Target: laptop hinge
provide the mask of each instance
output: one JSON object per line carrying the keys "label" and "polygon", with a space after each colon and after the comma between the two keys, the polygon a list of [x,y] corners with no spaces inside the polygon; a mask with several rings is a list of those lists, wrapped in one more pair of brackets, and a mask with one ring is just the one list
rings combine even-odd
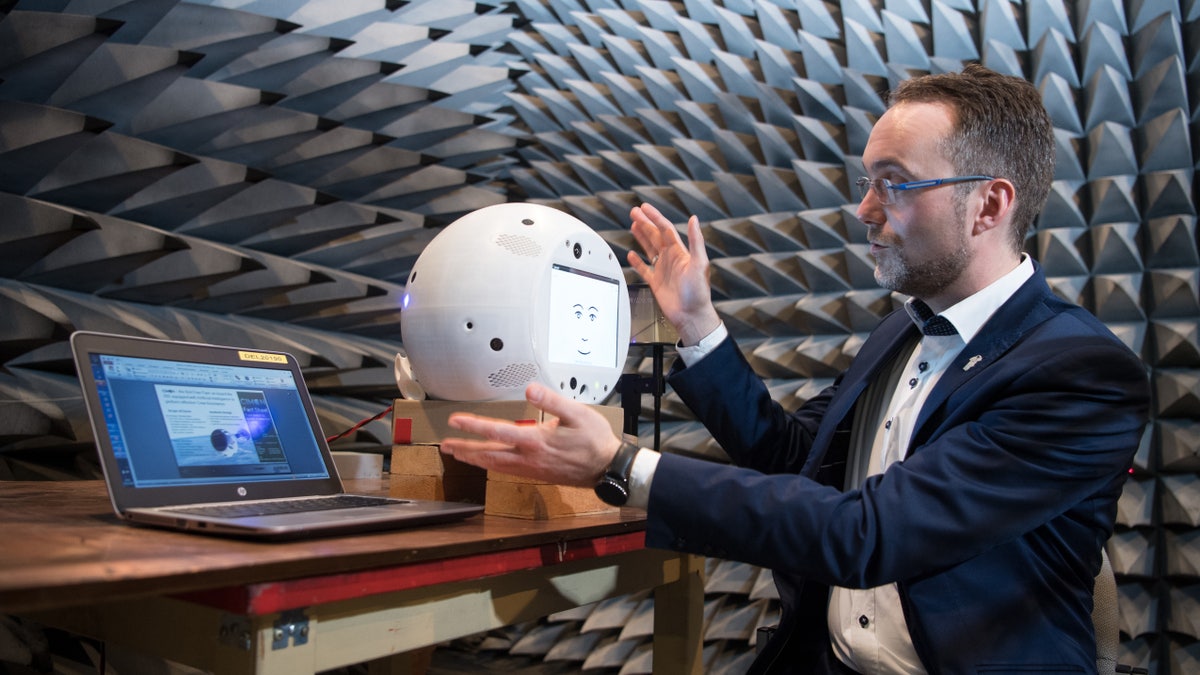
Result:
{"label": "laptop hinge", "polygon": [[294,609],[283,612],[274,623],[272,649],[277,650],[287,648],[290,642],[292,646],[299,646],[307,643],[309,634],[309,621],[305,614],[303,609]]}

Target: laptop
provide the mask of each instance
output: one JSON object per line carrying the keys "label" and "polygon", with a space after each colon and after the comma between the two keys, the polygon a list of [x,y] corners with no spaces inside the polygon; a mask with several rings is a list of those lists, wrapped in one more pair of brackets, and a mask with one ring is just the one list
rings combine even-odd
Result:
{"label": "laptop", "polygon": [[462,519],[482,512],[483,505],[349,494],[345,491],[296,360],[288,353],[79,331],[71,335],[71,345],[112,506],[120,518],[137,523],[203,533],[265,539],[329,535],[430,524]]}

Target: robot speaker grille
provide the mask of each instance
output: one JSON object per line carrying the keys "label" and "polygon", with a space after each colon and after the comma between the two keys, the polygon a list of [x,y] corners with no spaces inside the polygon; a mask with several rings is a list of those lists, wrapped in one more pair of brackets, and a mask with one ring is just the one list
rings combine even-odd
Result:
{"label": "robot speaker grille", "polygon": [[529,237],[502,233],[497,236],[495,242],[499,246],[518,256],[535,257],[541,257],[543,249],[535,240]]}
{"label": "robot speaker grille", "polygon": [[535,363],[513,363],[498,371],[489,374],[487,378],[490,385],[495,388],[503,389],[519,387],[536,379],[538,375],[538,369]]}

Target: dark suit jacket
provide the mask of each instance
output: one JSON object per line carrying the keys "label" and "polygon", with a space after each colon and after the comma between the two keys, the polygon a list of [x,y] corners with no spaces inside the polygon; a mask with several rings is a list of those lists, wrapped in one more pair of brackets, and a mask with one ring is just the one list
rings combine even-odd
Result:
{"label": "dark suit jacket", "polygon": [[1094,672],[1096,653],[1091,619],[1093,580],[1100,567],[1100,549],[1113,530],[1117,501],[1147,420],[1148,384],[1144,364],[1094,316],[1053,296],[1040,269],[997,311],[944,374],[921,409],[908,457],[855,490],[841,491],[855,403],[874,376],[917,331],[905,311],[894,312],[883,320],[835,383],[790,414],[777,405],[731,339],[691,368],[675,368],[669,382],[738,466],[663,454],[652,483],[648,508],[647,545],[743,561],[773,569],[784,615],[778,631],[751,671],[811,673],[814,656],[829,645],[825,619],[829,585],[864,588],[897,582],[905,615],[918,655],[931,674]]}

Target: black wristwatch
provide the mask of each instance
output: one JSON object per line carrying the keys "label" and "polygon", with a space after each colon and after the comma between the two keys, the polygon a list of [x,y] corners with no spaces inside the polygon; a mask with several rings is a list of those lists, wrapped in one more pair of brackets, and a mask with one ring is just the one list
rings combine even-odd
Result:
{"label": "black wristwatch", "polygon": [[634,458],[640,449],[637,445],[623,440],[612,461],[594,488],[597,496],[606,503],[615,506],[622,506],[627,502],[629,495],[629,479]]}

